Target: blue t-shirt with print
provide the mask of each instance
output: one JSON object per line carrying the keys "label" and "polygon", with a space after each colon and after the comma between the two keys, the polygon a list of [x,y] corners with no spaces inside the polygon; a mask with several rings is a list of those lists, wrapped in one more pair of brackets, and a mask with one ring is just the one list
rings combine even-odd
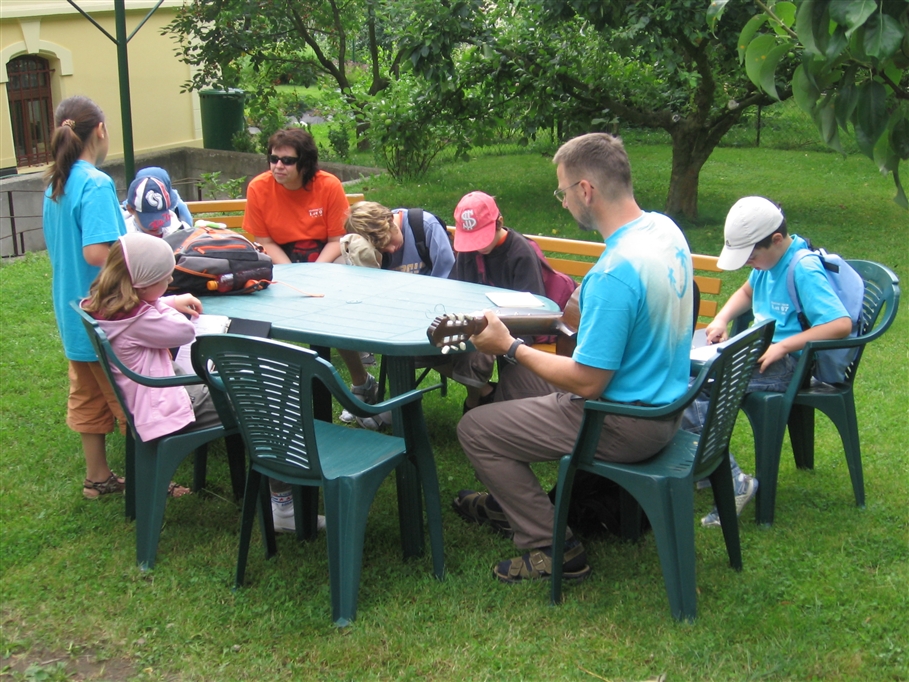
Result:
{"label": "blue t-shirt with print", "polygon": [[79,316],[70,306],[71,300],[84,298],[101,268],[87,264],[83,256],[83,248],[94,244],[115,242],[126,231],[113,180],[109,176],[85,161],[79,159],[73,166],[64,188],[64,193],[56,202],[51,197],[52,187],[45,192],[43,212],[43,231],[53,270],[52,292],[55,314],[66,357],[70,360],[88,362],[97,360]]}
{"label": "blue t-shirt with print", "polygon": [[402,213],[402,233],[404,237],[404,243],[402,248],[390,255],[388,269],[418,274],[427,274],[435,277],[448,278],[455,261],[447,231],[433,215],[424,211],[424,232],[425,242],[432,265],[431,271],[424,263],[417,250],[414,237],[410,223],[407,209],[394,209],[393,214]]}
{"label": "blue t-shirt with print", "polygon": [[606,240],[604,253],[583,280],[580,297],[580,322],[577,347],[572,357],[581,364],[615,372],[602,397],[610,401],[630,403],[637,401],[650,405],[668,404],[681,396],[687,388],[690,362],[689,357],[692,334],[692,262],[689,248],[682,232],[670,218],[658,213],[644,213],[641,217],[621,227]]}
{"label": "blue t-shirt with print", "polygon": [[[808,248],[806,240],[796,235],[792,235],[792,243],[777,263],[769,271],[753,270],[748,280],[753,292],[752,307],[756,325],[768,319],[776,320],[773,342],[777,343],[802,331],[795,308],[788,291],[787,280],[789,265],[796,251]],[[804,312],[813,327],[849,316],[843,304],[831,288],[820,260],[819,258],[804,258],[795,266],[794,279]]]}

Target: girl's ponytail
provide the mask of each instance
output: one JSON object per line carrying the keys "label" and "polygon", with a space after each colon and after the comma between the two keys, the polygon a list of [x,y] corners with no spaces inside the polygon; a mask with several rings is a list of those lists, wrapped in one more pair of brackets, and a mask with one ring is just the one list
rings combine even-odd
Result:
{"label": "girl's ponytail", "polygon": [[75,96],[66,99],[59,104],[55,112],[55,120],[56,128],[52,137],[50,146],[54,161],[45,174],[45,180],[52,189],[51,198],[56,201],[63,195],[66,182],[73,166],[80,157],[94,130],[99,124],[104,122],[103,112],[92,100],[83,96]]}

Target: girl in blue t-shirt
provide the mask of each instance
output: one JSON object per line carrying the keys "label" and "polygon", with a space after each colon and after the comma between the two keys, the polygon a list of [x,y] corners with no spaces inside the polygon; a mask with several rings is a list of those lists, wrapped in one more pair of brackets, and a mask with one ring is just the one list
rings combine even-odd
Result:
{"label": "girl in blue t-shirt", "polygon": [[103,111],[87,97],[75,96],[62,101],[55,111],[55,128],[50,147],[54,160],[45,177],[48,184],[43,206],[43,229],[53,271],[52,289],[55,315],[69,365],[69,395],[67,407],[67,425],[80,434],[86,466],[83,494],[87,500],[122,491],[125,486],[124,479],[112,472],[106,459],[105,436],[113,430],[115,417],[120,423],[121,431],[125,430],[125,420],[112,388],[104,376],[78,314],[69,305],[71,301],[86,296],[107,255],[110,244],[126,231],[113,181],[110,177],[96,168],[106,157],[110,144]]}

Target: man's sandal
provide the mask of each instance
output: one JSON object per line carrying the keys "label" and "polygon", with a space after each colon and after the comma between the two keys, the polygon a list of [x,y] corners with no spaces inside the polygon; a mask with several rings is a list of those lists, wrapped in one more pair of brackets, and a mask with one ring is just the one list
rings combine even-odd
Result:
{"label": "man's sandal", "polygon": [[92,481],[86,478],[83,484],[83,498],[92,500],[97,499],[104,495],[119,493],[125,491],[125,479],[119,477],[112,471],[110,477],[103,481]]}
{"label": "man's sandal", "polygon": [[171,498],[179,498],[191,494],[191,490],[188,488],[179,485],[175,482],[171,481],[168,487],[167,496]]}
{"label": "man's sandal", "polygon": [[[487,524],[498,533],[507,538],[513,537],[513,531],[507,518],[495,500],[486,492],[477,492],[470,490],[460,490],[457,497],[452,503],[452,507],[458,515],[467,521],[482,525]],[[490,501],[496,507],[491,509]]]}
{"label": "man's sandal", "polygon": [[[493,569],[494,574],[500,581],[508,583],[515,583],[528,580],[547,580],[551,578],[552,570],[552,550],[551,546],[531,550],[520,557],[501,562]],[[581,543],[577,539],[573,538],[566,542],[563,567],[563,580],[568,581],[581,581],[588,577],[591,571],[590,567],[586,561],[586,553]]]}

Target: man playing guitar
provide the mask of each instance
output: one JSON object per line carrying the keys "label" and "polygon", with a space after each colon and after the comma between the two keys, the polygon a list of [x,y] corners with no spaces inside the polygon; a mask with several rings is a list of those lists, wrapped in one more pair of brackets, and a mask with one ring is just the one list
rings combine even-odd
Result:
{"label": "man playing guitar", "polygon": [[[487,328],[470,339],[477,349],[522,365],[560,389],[551,395],[494,403],[469,411],[457,426],[460,443],[489,493],[462,490],[452,505],[467,520],[489,524],[501,532],[511,533],[522,556],[498,563],[493,572],[504,583],[550,577],[554,508],[530,467],[532,462],[556,460],[572,450],[582,419],[585,400],[601,398],[617,402],[657,405],[668,404],[682,395],[687,388],[692,327],[692,263],[685,236],[669,217],[641,210],[634,199],[629,161],[620,139],[597,132],[568,141],[554,156],[558,184],[555,196],[584,230],[598,231],[607,244],[604,253],[583,281],[580,296],[581,317],[574,354],[566,357],[535,350],[514,337],[492,311],[486,313]],[[632,462],[647,460],[671,440],[679,426],[679,419],[638,421],[624,416],[607,415],[596,457],[609,461]],[[565,550],[564,578],[579,580],[590,575],[584,548],[569,530]]]}

